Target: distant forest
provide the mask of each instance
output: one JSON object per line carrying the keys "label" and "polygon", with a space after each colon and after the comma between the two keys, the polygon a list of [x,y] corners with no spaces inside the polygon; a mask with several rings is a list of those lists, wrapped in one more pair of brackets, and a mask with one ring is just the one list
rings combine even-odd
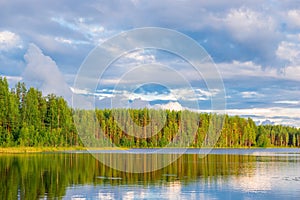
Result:
{"label": "distant forest", "polygon": [[[0,78],[0,147],[11,147],[15,146],[26,147],[32,147],[53,146],[57,147],[74,146],[83,146],[83,144],[90,146],[107,146],[107,143],[112,143],[116,146],[134,148],[145,147],[165,147],[172,142],[175,146],[190,147],[203,147],[213,145],[208,143],[211,142],[217,147],[300,147],[300,128],[278,125],[261,125],[257,126],[251,118],[246,119],[236,116],[220,115],[187,111],[179,111],[144,109],[108,109],[92,111],[84,110],[75,110],[68,106],[67,102],[63,98],[52,95],[43,96],[41,91],[33,88],[26,88],[24,83],[17,83],[15,87],[10,89],[6,78]],[[118,125],[120,122],[125,126],[126,132]],[[94,119],[96,116],[97,122],[96,126],[92,123]],[[84,125],[82,126],[75,126],[76,121]],[[220,136],[213,136],[213,135],[220,130]],[[134,133],[138,127],[140,136]],[[209,137],[215,137],[219,139],[215,141]],[[164,121],[162,129],[160,129],[161,122]],[[153,118],[155,122],[150,123]],[[78,131],[81,133],[79,138]]]}

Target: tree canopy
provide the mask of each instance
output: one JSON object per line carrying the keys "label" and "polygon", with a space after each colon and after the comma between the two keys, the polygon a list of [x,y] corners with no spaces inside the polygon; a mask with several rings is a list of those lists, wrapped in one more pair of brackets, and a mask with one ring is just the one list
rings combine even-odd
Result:
{"label": "tree canopy", "polygon": [[[76,146],[83,145],[80,138],[86,146],[100,146],[109,143],[122,147],[165,147],[171,145],[178,147],[203,147],[211,145],[218,147],[270,147],[274,146],[283,147],[300,147],[300,129],[298,128],[280,125],[261,125],[257,126],[251,118],[242,118],[238,116],[233,116],[191,112],[186,110],[180,111],[146,109],[108,109],[92,111],[86,110],[73,110],[62,97],[57,97],[55,94],[43,96],[41,91],[34,88],[27,89],[24,83],[19,83],[13,88],[9,88],[6,78],[0,78],[0,146],[4,147],[15,146]],[[85,127],[76,127],[74,121],[79,120]],[[77,134],[83,130],[84,134]],[[96,124],[92,124],[95,118]],[[77,112],[76,116],[73,112]]]}

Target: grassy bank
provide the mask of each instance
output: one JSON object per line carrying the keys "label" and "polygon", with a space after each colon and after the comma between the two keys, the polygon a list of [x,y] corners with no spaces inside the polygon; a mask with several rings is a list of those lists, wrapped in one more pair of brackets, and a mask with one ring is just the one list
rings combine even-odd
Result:
{"label": "grassy bank", "polygon": [[86,148],[82,147],[0,147],[0,153],[32,153],[49,152],[67,151],[74,150],[86,150]]}
{"label": "grassy bank", "polygon": [[[101,148],[97,147],[98,148],[89,147],[91,148],[81,147],[0,147],[0,154],[22,153],[32,153],[51,152],[59,152],[68,151],[89,150],[126,150],[130,149],[130,148],[116,147],[105,147]],[[213,149],[250,149],[279,148],[298,148],[296,147],[280,147],[274,146],[272,147],[250,147],[252,148],[246,147],[213,147]],[[198,149],[195,147],[182,147],[180,148],[189,149]],[[148,148],[151,149],[159,149],[162,147],[154,147],[152,148]],[[173,148],[171,147],[167,147],[171,149]],[[207,149],[202,147],[201,149]],[[141,148],[144,149],[148,149],[146,148]],[[135,148],[132,148],[132,149],[136,149]],[[137,149],[139,149],[140,148],[136,148]],[[179,147],[174,147],[177,148]]]}
{"label": "grassy bank", "polygon": [[87,150],[128,150],[129,148],[110,147],[105,147],[101,148],[97,147],[98,148],[91,147],[87,148],[85,147],[0,147],[0,154],[5,154],[24,153],[32,153],[51,152],[57,152],[70,151]]}

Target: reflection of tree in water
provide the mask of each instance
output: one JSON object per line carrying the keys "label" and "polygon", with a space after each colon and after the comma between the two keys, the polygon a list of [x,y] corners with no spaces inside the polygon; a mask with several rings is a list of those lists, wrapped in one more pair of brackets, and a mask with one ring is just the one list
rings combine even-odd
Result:
{"label": "reflection of tree in water", "polygon": [[[106,166],[102,164],[88,154],[29,154],[25,155],[0,155],[0,193],[3,199],[17,199],[18,197],[22,199],[35,199],[47,196],[48,198],[59,197],[63,197],[68,186],[80,184],[102,184],[107,183],[113,185],[123,185],[138,184],[147,185],[152,184],[159,185],[179,180],[181,184],[187,184],[200,178],[204,178],[205,180],[216,179],[220,176],[225,179],[230,175],[238,175],[253,170],[256,157],[236,155],[209,155],[203,158],[193,154],[188,155],[184,155],[168,166],[162,169],[147,173],[128,173],[119,171]],[[143,167],[145,159],[155,165],[155,163],[172,156],[170,153],[163,155],[156,155],[152,157],[145,157],[140,155],[139,161],[133,156],[129,156],[125,157],[128,164],[128,159],[133,162],[135,167]]]}

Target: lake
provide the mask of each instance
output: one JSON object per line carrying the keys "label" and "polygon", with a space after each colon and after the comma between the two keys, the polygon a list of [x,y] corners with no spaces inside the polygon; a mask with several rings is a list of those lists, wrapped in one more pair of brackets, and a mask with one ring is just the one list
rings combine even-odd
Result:
{"label": "lake", "polygon": [[[157,153],[157,149],[134,149],[126,151],[120,150],[116,151],[110,150],[92,151],[93,155],[85,151],[76,151],[53,153],[19,154],[0,154],[0,199],[75,199],[79,200],[88,199],[218,199],[300,199],[300,149],[291,148],[285,149],[278,148],[276,149],[214,149],[207,155],[205,150],[189,149],[185,152],[179,149],[165,149]],[[149,171],[144,173],[131,173],[133,169]],[[131,172],[122,171],[118,170],[118,165],[126,166],[126,170]],[[110,162],[108,167],[97,160],[97,159]],[[160,168],[163,162],[167,165]]]}

